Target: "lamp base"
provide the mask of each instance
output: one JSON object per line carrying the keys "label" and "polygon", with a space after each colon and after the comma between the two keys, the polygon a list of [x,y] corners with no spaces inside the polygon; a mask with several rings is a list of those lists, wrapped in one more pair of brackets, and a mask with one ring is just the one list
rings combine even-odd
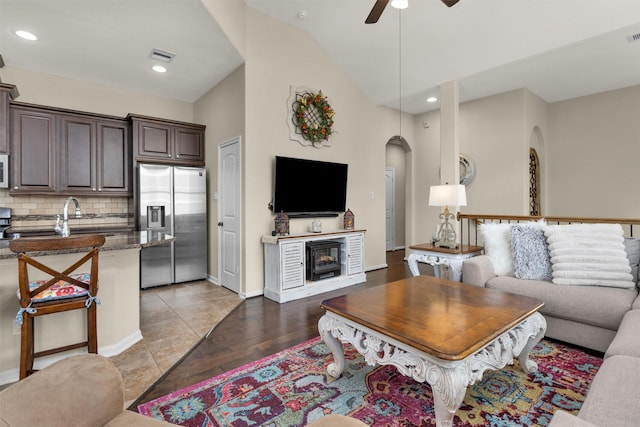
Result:
{"label": "lamp base", "polygon": [[455,242],[454,242],[439,241],[435,243],[436,248],[437,247],[444,247],[452,249],[454,249],[458,247],[457,243]]}

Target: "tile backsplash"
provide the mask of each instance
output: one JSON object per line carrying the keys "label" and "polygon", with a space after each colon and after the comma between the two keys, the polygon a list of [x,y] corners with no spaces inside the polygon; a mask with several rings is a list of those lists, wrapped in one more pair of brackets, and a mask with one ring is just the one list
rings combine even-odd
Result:
{"label": "tile backsplash", "polygon": [[[54,228],[57,214],[62,217],[64,204],[68,196],[21,195],[17,196],[9,196],[9,190],[0,189],[0,206],[12,208],[12,227],[17,228],[25,227],[36,228]],[[71,203],[68,210],[70,225],[94,226],[133,226],[134,220],[133,197],[97,197],[77,196],[83,216],[76,220],[74,212],[75,205]]]}

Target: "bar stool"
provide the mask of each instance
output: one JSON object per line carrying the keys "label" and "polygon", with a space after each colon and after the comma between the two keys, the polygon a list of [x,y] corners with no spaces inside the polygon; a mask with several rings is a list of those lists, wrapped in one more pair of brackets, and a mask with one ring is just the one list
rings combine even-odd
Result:
{"label": "bar stool", "polygon": [[[17,294],[20,301],[20,309],[15,319],[21,327],[20,380],[34,372],[33,365],[36,358],[87,346],[89,353],[97,353],[96,305],[100,303],[97,298],[98,284],[98,258],[99,248],[106,242],[103,235],[80,235],[71,237],[21,238],[10,241],[9,248],[18,255],[19,290]],[[44,315],[78,309],[87,309],[87,341],[35,352],[34,339],[34,318]],[[83,254],[75,263],[61,271],[46,265],[33,256],[60,254],[62,253]],[[29,281],[29,270],[38,270],[46,274],[50,279]],[[90,273],[76,273],[77,269],[89,263]]]}

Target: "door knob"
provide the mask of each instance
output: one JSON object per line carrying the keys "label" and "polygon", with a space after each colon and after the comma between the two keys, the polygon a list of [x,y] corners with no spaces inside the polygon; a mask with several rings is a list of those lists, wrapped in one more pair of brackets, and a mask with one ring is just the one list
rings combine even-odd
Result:
{"label": "door knob", "polygon": [[218,221],[217,226],[221,226],[219,227],[223,226],[223,222],[219,222]]}

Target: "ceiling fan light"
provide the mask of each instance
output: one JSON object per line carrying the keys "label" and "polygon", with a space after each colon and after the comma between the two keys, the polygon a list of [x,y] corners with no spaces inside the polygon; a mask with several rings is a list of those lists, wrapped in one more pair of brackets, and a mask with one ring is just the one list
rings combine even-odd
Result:
{"label": "ceiling fan light", "polygon": [[397,9],[404,9],[408,7],[408,0],[392,0],[391,2],[391,6]]}

